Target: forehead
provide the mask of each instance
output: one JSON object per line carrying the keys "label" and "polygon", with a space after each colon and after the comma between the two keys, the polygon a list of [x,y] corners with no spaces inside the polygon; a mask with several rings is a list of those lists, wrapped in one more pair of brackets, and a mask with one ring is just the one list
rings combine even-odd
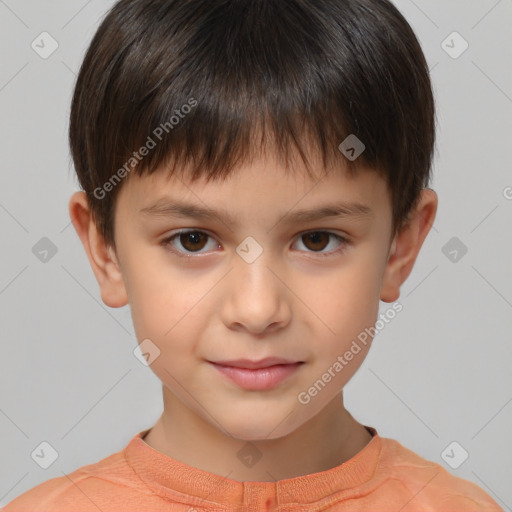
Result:
{"label": "forehead", "polygon": [[261,159],[238,167],[225,178],[216,178],[208,180],[205,176],[193,181],[190,176],[190,169],[179,168],[177,173],[172,174],[163,166],[150,175],[130,175],[118,196],[118,214],[147,218],[187,212],[199,219],[209,217],[204,211],[210,209],[222,214],[222,219],[234,226],[245,212],[262,218],[267,215],[294,211],[296,221],[314,220],[306,208],[323,207],[325,216],[337,208],[341,214],[354,217],[369,216],[380,208],[391,207],[385,179],[374,170],[361,166],[352,177],[344,166],[324,168],[317,165],[309,176],[303,165],[285,166],[273,159]]}

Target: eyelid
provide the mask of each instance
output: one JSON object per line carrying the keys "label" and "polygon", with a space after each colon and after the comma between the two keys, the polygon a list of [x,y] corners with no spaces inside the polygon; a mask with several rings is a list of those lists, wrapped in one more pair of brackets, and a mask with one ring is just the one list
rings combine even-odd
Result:
{"label": "eyelid", "polygon": [[[302,231],[293,236],[294,242],[294,245],[299,238],[310,233],[325,233],[337,239],[341,245],[336,249],[326,252],[304,251],[297,251],[317,257],[328,257],[337,255],[345,251],[346,247],[352,244],[352,238],[345,233],[341,234],[328,228],[316,228]],[[216,241],[219,246],[220,244],[214,235],[207,230],[200,228],[183,228],[172,232],[159,243],[178,256],[188,258],[208,254],[208,252],[188,252],[180,251],[172,247],[172,241],[181,234],[194,233],[199,233],[207,235],[211,239]]]}
{"label": "eyelid", "polygon": [[161,240],[160,245],[165,246],[163,247],[180,257],[187,258],[201,256],[209,253],[199,252],[188,252],[180,251],[176,249],[172,246],[172,242],[174,239],[182,234],[193,233],[199,233],[207,235],[211,239],[216,241],[219,246],[220,244],[212,234],[207,230],[196,228],[183,228],[172,232],[163,239]]}
{"label": "eyelid", "polygon": [[312,229],[310,230],[302,231],[297,235],[296,240],[300,240],[301,236],[311,233],[325,233],[335,238],[339,241],[340,245],[339,247],[333,250],[326,252],[304,251],[297,251],[304,253],[306,257],[315,258],[319,258],[326,257],[324,258],[334,257],[338,256],[344,253],[348,246],[352,244],[352,239],[348,235],[339,233],[330,229]]}

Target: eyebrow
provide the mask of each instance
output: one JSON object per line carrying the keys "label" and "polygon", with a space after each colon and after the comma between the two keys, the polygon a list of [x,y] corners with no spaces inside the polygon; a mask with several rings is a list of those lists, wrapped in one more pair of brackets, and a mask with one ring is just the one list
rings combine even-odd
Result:
{"label": "eyebrow", "polygon": [[[234,216],[225,209],[214,210],[176,200],[161,199],[151,206],[140,209],[140,213],[152,217],[181,217],[190,218],[198,220],[219,220],[222,222],[237,225],[237,221]],[[348,203],[334,203],[326,204],[316,208],[308,209],[303,209],[285,213],[280,216],[280,221],[289,224],[304,222],[311,222],[329,218],[368,218],[374,216],[374,212],[369,206],[355,202]]]}

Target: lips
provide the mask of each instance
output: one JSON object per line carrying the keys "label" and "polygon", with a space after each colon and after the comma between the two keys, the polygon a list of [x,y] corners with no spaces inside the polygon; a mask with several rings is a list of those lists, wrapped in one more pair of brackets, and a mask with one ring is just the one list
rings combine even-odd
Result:
{"label": "lips", "polygon": [[292,375],[305,363],[301,361],[293,361],[280,358],[267,358],[259,361],[243,360],[237,360],[213,362],[209,362],[218,372],[241,388],[251,391],[260,391],[272,389]]}
{"label": "lips", "polygon": [[258,361],[254,361],[246,359],[242,359],[226,361],[212,361],[213,363],[218,365],[238,368],[249,369],[258,369],[267,368],[271,366],[280,365],[289,365],[303,362],[301,361],[291,360],[282,358],[274,357],[268,357]]}

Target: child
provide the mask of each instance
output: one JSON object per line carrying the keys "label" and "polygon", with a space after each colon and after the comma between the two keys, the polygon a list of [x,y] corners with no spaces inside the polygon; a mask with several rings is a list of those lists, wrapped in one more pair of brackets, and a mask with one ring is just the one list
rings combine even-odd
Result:
{"label": "child", "polygon": [[69,213],[97,278],[104,303],[115,308],[129,304],[142,355],[163,384],[164,412],[153,427],[135,435],[125,449],[63,477],[47,480],[11,502],[4,511],[325,511],[493,511],[502,509],[482,490],[356,421],[343,405],[343,388],[361,365],[371,345],[371,327],[375,324],[380,301],[395,302],[435,218],[438,197],[428,186],[435,132],[433,96],[426,63],[417,39],[400,13],[386,0],[120,0],[101,24],[84,59],[73,96],[69,142],[82,191],[71,196]]}

